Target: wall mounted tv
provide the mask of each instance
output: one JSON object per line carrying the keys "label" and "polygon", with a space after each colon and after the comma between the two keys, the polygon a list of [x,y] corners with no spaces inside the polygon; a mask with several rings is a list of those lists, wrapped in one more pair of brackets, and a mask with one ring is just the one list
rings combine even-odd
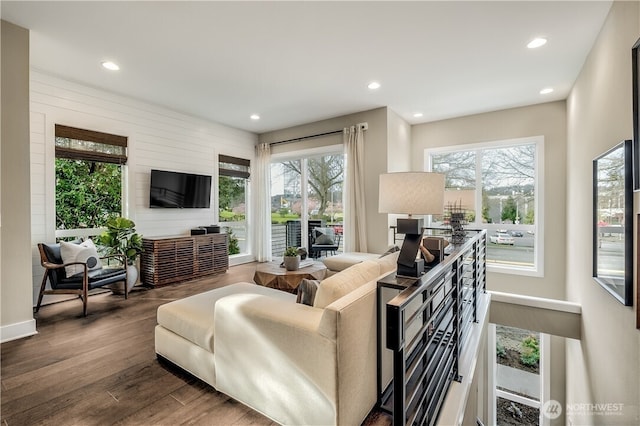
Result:
{"label": "wall mounted tv", "polygon": [[210,208],[211,188],[212,176],[158,170],[152,169],[150,180],[150,200],[149,204],[150,208]]}

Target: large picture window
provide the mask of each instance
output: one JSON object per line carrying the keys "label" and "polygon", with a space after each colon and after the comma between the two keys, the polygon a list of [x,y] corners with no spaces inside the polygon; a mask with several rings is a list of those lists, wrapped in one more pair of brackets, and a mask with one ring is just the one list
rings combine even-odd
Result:
{"label": "large picture window", "polygon": [[218,189],[219,201],[218,205],[219,209],[219,220],[226,229],[229,237],[229,255],[245,254],[249,251],[247,238],[248,230],[246,214],[247,208],[248,182],[250,175],[250,160],[224,155],[219,155],[219,176]]}
{"label": "large picture window", "polygon": [[[542,221],[540,203],[542,196],[542,188],[540,176],[543,142],[543,137],[528,138],[431,150],[426,151],[426,163],[427,170],[445,174],[445,185],[447,190],[474,190],[475,200],[467,209],[468,228],[488,230],[488,243],[487,264],[490,270],[533,275],[543,275],[541,241]],[[445,226],[443,218],[435,218],[434,226]]]}
{"label": "large picture window", "polygon": [[74,230],[91,230],[105,226],[108,219],[123,215],[122,197],[123,177],[123,167],[127,159],[127,137],[64,126],[55,125],[56,226],[59,236],[76,235],[84,235],[83,232],[73,234]]}

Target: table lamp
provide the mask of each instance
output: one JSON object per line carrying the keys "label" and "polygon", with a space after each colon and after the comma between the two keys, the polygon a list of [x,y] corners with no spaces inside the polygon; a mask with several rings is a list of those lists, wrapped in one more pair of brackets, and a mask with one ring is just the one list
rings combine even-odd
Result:
{"label": "table lamp", "polygon": [[421,258],[417,259],[423,231],[423,223],[422,219],[413,218],[412,215],[442,214],[444,205],[444,175],[430,172],[398,172],[381,174],[379,178],[379,213],[407,214],[409,218],[397,218],[397,232],[405,235],[398,259],[398,266],[397,275],[413,277],[419,277],[424,271],[424,262]]}

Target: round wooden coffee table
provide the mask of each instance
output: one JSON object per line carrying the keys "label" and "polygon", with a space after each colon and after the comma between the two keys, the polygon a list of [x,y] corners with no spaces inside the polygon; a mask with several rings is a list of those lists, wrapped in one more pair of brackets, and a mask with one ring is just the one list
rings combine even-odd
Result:
{"label": "round wooden coffee table", "polygon": [[289,271],[280,266],[281,261],[258,263],[253,279],[257,284],[293,293],[295,293],[300,283],[304,278],[317,280],[321,280],[325,277],[327,269],[323,262],[315,261],[309,266],[302,267],[295,271]]}

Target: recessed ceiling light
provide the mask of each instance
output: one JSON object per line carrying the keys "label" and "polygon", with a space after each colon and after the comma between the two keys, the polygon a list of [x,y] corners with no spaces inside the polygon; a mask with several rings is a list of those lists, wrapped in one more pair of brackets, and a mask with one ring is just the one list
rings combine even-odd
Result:
{"label": "recessed ceiling light", "polygon": [[547,39],[545,38],[535,38],[527,44],[527,47],[531,49],[537,48],[542,46],[546,44],[547,43]]}
{"label": "recessed ceiling light", "polygon": [[103,67],[107,69],[112,71],[116,71],[120,70],[120,67],[115,63],[111,61],[103,61],[101,64]]}
{"label": "recessed ceiling light", "polygon": [[543,95],[552,93],[555,90],[552,88],[543,88],[539,93]]}
{"label": "recessed ceiling light", "polygon": [[423,117],[423,113],[419,112],[417,112],[413,114],[413,117],[418,118]]}
{"label": "recessed ceiling light", "polygon": [[369,83],[367,87],[372,90],[379,89],[381,87],[380,83],[374,81],[374,82]]}
{"label": "recessed ceiling light", "polygon": [[253,120],[259,120],[260,118],[261,117],[257,114],[253,114],[249,117]]}

